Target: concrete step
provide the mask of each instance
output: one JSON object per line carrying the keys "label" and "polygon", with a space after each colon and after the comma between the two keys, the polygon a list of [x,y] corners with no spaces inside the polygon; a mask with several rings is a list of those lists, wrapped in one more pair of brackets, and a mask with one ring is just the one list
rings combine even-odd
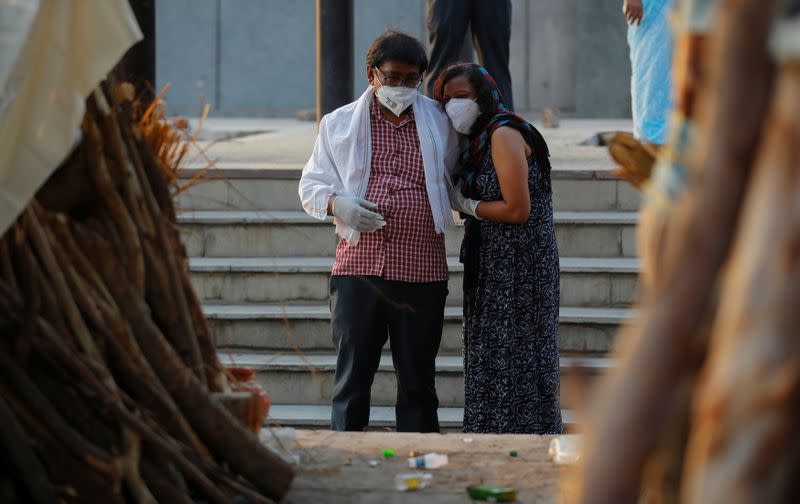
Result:
{"label": "concrete step", "polygon": [[[278,404],[330,405],[335,374],[336,354],[278,354],[254,352],[242,353],[220,352],[220,359],[224,366],[244,366],[252,368],[255,372],[257,382],[269,393],[271,400]],[[440,405],[446,407],[464,407],[464,393],[463,359],[459,356],[437,356],[436,361],[436,384]],[[372,387],[371,405],[390,406],[395,405],[397,393],[396,378],[391,356],[385,354],[381,359]],[[561,357],[562,383],[570,373],[578,373],[588,378],[600,376],[613,366],[613,361],[606,357]],[[570,408],[565,396],[566,387],[562,387],[561,405]]]}
{"label": "concrete step", "polygon": [[[275,425],[299,428],[326,429],[330,428],[331,409],[330,405],[273,404],[265,424],[269,426]],[[374,429],[389,429],[394,428],[396,423],[395,410],[393,406],[371,406],[370,411],[370,427]],[[463,423],[463,407],[439,407],[438,412],[439,420],[442,431],[461,431]],[[562,409],[562,420],[568,428],[575,428],[575,416],[572,410]]]}
{"label": "concrete step", "polygon": [[[298,192],[299,168],[279,170],[273,168],[262,170],[231,170],[213,171],[206,175],[202,182],[193,185],[179,196],[177,202],[179,208],[189,210],[301,210]],[[639,193],[627,183],[614,178],[606,171],[602,172],[554,170],[552,179],[554,209],[560,211],[633,211],[638,209],[640,200]],[[185,184],[191,180],[187,175],[180,180]]]}
{"label": "concrete step", "polygon": [[[288,257],[292,256],[309,257],[330,256],[334,254],[337,241],[333,226],[328,222],[314,220],[303,212],[289,211],[197,211],[181,213],[178,217],[183,241],[190,257]],[[554,216],[560,255],[567,257],[635,257],[635,226],[638,216],[637,212],[556,212]],[[458,255],[463,232],[458,228],[446,234],[446,244],[448,255]]]}
{"label": "concrete step", "polygon": [[[219,304],[205,303],[202,308],[211,325],[217,348],[262,350],[276,352],[299,350],[303,352],[333,352],[330,328],[330,311],[327,304],[306,305],[294,304]],[[630,310],[617,308],[591,308],[561,307],[560,312],[559,338],[561,352],[592,353],[607,353],[613,344],[618,326],[630,316]],[[462,311],[460,307],[447,307],[440,354],[461,355]]]}
{"label": "concrete step", "polygon": [[[328,281],[333,259],[329,257],[247,258],[216,258],[200,257],[190,259],[189,265],[194,285],[199,297],[205,301],[246,302],[286,302],[301,301],[322,302],[328,300]],[[632,303],[636,291],[638,268],[638,261],[633,258],[563,258],[561,260],[561,303],[566,306],[624,307]],[[448,305],[460,305],[463,301],[462,288],[463,266],[455,256],[447,259],[450,272]]]}

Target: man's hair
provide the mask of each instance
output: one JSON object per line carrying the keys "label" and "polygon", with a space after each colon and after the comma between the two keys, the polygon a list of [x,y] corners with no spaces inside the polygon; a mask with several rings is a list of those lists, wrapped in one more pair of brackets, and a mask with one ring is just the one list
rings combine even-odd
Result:
{"label": "man's hair", "polygon": [[426,52],[422,44],[415,38],[403,32],[393,29],[388,29],[375,40],[367,51],[366,60],[366,64],[371,67],[380,67],[385,61],[401,61],[418,67],[423,74],[428,68],[428,60]]}

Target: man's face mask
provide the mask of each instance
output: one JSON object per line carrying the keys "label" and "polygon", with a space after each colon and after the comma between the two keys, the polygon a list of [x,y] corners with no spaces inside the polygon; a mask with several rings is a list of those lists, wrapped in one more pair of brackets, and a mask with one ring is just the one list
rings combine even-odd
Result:
{"label": "man's face mask", "polygon": [[475,100],[462,98],[455,98],[448,101],[445,106],[445,110],[451,121],[454,129],[460,133],[465,135],[469,134],[475,122],[480,115],[480,109]]}
{"label": "man's face mask", "polygon": [[407,87],[407,83],[401,82],[405,85],[389,85],[385,84],[388,79],[375,67],[375,78],[382,84],[376,92],[377,100],[398,117],[415,101],[418,93],[416,86],[420,83],[417,80],[414,87]]}

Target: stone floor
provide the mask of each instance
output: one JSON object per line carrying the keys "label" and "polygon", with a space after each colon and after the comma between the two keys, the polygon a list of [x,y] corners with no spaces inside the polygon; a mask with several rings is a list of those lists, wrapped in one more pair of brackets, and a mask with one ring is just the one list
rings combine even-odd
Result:
{"label": "stone floor", "polygon": [[[441,434],[414,434],[374,432],[353,433],[307,430],[298,430],[294,452],[301,458],[296,478],[284,503],[393,503],[424,502],[430,504],[471,503],[466,491],[467,486],[478,484],[513,487],[518,490],[518,502],[547,504],[561,501],[561,483],[569,467],[556,465],[548,457],[548,446],[553,436]],[[449,465],[429,471],[433,477],[429,487],[411,492],[401,492],[394,488],[395,475],[414,471],[409,469],[407,460],[410,450],[420,454],[436,452],[449,455]],[[383,458],[384,449],[392,449],[397,455],[390,459]],[[509,456],[512,450],[518,451],[518,457]],[[379,461],[374,468],[369,461]]]}
{"label": "stone floor", "polygon": [[[317,123],[299,121],[292,119],[215,118],[206,120],[200,131],[200,139],[195,145],[205,150],[208,157],[215,160],[219,169],[301,169],[311,154],[316,136]],[[608,169],[612,166],[606,150],[581,143],[602,131],[631,130],[631,120],[609,119],[564,119],[558,129],[540,129],[549,146],[554,170],[587,170]],[[202,168],[208,163],[206,158],[194,148],[187,158],[187,168]],[[191,128],[196,131],[199,125],[198,119],[190,119]]]}

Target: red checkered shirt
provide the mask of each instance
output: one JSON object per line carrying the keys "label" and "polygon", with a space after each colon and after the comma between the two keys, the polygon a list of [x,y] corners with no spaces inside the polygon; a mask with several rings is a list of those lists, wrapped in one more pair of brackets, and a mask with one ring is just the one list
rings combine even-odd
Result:
{"label": "red checkered shirt", "polygon": [[376,276],[389,280],[419,283],[447,280],[448,276],[444,239],[443,235],[436,232],[426,186],[424,168],[413,110],[409,110],[399,125],[394,125],[383,117],[376,100],[373,100],[370,111],[371,139],[371,169],[365,199],[378,204],[378,211],[386,221],[385,227],[371,233],[362,233],[356,246],[340,239],[337,248],[332,275],[353,275]]}

